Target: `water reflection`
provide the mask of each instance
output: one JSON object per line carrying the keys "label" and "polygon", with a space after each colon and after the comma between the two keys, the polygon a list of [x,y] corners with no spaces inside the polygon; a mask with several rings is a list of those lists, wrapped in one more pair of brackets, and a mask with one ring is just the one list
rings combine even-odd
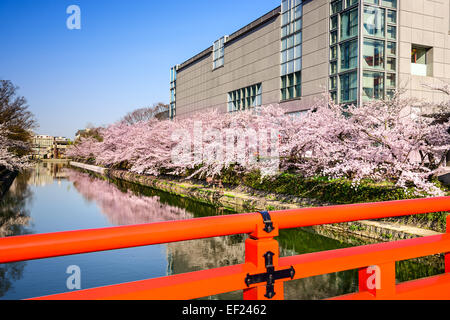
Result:
{"label": "water reflection", "polygon": [[[30,172],[24,172],[18,176],[12,184],[9,190],[0,201],[0,237],[20,235],[30,233],[27,229],[30,222],[30,214],[26,204],[32,202],[32,193],[28,185],[31,176]],[[18,262],[20,263],[0,264],[0,298],[11,288],[14,281],[21,278],[26,262]]]}
{"label": "water reflection", "polygon": [[86,200],[95,202],[101,210],[108,218],[111,223],[115,225],[129,225],[168,221],[193,218],[192,214],[187,212],[185,209],[161,203],[159,196],[152,196],[150,197],[138,195],[129,190],[123,192],[110,182],[70,169],[66,169],[65,173],[69,181],[71,181],[76,189]]}

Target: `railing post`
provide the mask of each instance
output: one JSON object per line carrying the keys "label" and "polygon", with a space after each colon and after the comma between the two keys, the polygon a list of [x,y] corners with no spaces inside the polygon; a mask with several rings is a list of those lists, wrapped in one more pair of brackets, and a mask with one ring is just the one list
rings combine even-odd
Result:
{"label": "railing post", "polygon": [[[276,270],[278,266],[279,256],[279,243],[273,238],[279,235],[279,227],[273,222],[273,228],[271,232],[264,230],[266,226],[261,218],[261,223],[257,223],[255,230],[245,242],[245,262],[255,265],[254,274],[263,274],[267,272],[265,255],[268,253],[273,253],[273,265]],[[247,289],[244,289],[244,300],[284,300],[284,287],[282,281],[275,281],[273,288],[275,295],[270,298],[267,295],[267,284],[263,282],[259,283],[256,287],[251,287]]]}
{"label": "railing post", "polygon": [[[450,273],[450,253],[446,253],[445,256],[445,273]],[[446,233],[449,234],[450,234],[450,214],[448,214],[446,220]]]}
{"label": "railing post", "polygon": [[386,263],[376,266],[372,266],[359,269],[359,292],[367,291],[372,294],[378,299],[389,299],[395,296],[396,290],[395,265],[395,261]]}

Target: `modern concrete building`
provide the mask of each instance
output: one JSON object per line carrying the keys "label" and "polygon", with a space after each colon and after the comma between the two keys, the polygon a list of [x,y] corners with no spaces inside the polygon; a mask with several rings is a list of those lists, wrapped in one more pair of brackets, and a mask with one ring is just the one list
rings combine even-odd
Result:
{"label": "modern concrete building", "polygon": [[170,90],[170,117],[186,117],[206,108],[216,108],[223,112],[231,112],[268,104],[279,104],[289,112],[301,112],[309,109],[315,97],[328,91],[337,103],[360,103],[373,99],[390,98],[396,89],[405,90],[405,95],[426,99],[430,102],[441,102],[444,98],[443,94],[425,86],[450,81],[450,8],[448,0],[282,0],[280,6],[230,35],[221,37],[208,48],[193,57],[171,69]]}

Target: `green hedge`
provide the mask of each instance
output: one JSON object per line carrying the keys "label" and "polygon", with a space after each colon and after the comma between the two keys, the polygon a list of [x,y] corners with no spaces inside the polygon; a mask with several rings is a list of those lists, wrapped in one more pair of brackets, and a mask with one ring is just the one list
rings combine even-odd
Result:
{"label": "green hedge", "polygon": [[267,178],[261,179],[259,172],[255,172],[241,176],[240,177],[229,170],[223,174],[223,182],[235,185],[242,184],[253,189],[275,193],[291,195],[299,197],[317,199],[323,202],[341,204],[372,202],[408,199],[419,197],[414,194],[414,189],[410,188],[406,190],[402,188],[396,187],[391,183],[377,183],[367,180],[360,181],[360,183],[355,185],[351,180],[345,179],[330,179],[323,177],[305,178],[297,174],[289,173],[283,173],[274,178]]}

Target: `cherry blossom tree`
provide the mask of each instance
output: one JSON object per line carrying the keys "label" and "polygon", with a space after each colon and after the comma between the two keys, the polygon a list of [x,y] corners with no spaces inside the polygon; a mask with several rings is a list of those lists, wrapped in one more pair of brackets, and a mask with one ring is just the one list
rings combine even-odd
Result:
{"label": "cherry blossom tree", "polygon": [[389,181],[403,188],[415,187],[418,193],[441,195],[442,191],[429,180],[443,162],[450,145],[449,122],[437,123],[430,118],[410,111],[416,102],[398,95],[387,101],[371,101],[357,107],[336,105],[329,98],[319,99],[303,117],[290,116],[278,105],[263,106],[235,113],[220,113],[214,110],[200,113],[190,118],[160,121],[156,119],[129,124],[123,122],[114,124],[100,131],[103,141],[84,139],[67,153],[73,157],[94,158],[99,165],[110,166],[126,162],[130,170],[137,173],[155,175],[163,174],[184,175],[188,169],[192,176],[203,177],[219,176],[232,165],[237,174],[259,171],[262,176],[275,176],[281,171],[293,171],[304,177],[321,176],[331,178],[347,178],[357,183],[363,179],[369,179],[376,182]]}
{"label": "cherry blossom tree", "polygon": [[25,142],[18,140],[14,140],[9,138],[9,131],[7,128],[7,124],[3,123],[4,124],[0,124],[0,168],[3,167],[9,170],[13,171],[22,169],[26,167],[28,163],[28,160],[26,156],[19,156],[10,149],[22,149],[27,147],[27,144]]}

